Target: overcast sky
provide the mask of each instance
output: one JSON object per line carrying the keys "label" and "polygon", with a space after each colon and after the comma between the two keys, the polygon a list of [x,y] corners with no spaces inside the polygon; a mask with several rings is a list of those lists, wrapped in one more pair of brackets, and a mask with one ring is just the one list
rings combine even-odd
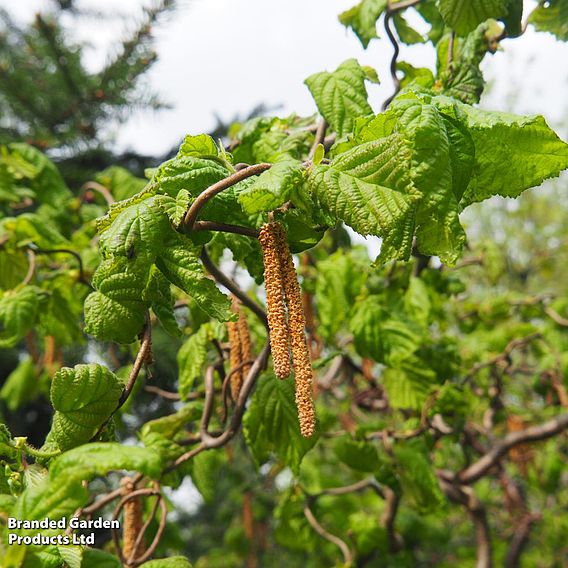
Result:
{"label": "overcast sky", "polygon": [[[283,107],[276,113],[312,114],[316,109],[303,80],[312,73],[326,69],[331,70],[348,57],[356,57],[361,63],[375,67],[382,81],[381,86],[369,86],[371,104],[378,111],[383,100],[392,90],[388,69],[392,51],[388,41],[373,41],[365,52],[357,38],[338,22],[337,14],[355,4],[355,0],[179,0],[177,9],[165,17],[155,30],[156,44],[159,60],[147,75],[150,85],[173,109],[156,112],[138,112],[113,133],[117,149],[131,148],[143,153],[161,155],[188,133],[196,134],[214,128],[216,113],[226,120],[239,113],[244,114],[258,103]],[[568,83],[568,45],[554,40],[550,34],[533,32],[531,27],[523,37],[502,42],[503,52],[485,58],[484,71],[493,88],[483,103],[486,108],[544,114],[565,139],[568,134],[565,103]],[[78,38],[92,44],[87,63],[96,70],[109,54],[109,47],[139,18],[141,6],[149,4],[141,0],[77,0],[80,7],[92,7],[108,13],[114,11],[126,15],[125,19],[112,22],[86,18],[74,31]],[[49,5],[48,0],[0,0],[0,4],[23,21],[30,21],[36,12]],[[419,65],[433,67],[435,58],[432,46],[402,47],[400,59]],[[529,0],[524,3],[527,11],[537,3]]]}

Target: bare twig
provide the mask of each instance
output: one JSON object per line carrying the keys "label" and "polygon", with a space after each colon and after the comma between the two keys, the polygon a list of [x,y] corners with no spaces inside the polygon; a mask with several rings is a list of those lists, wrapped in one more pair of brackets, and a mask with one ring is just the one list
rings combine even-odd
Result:
{"label": "bare twig", "polygon": [[389,4],[387,9],[389,13],[394,14],[394,13],[414,6],[420,3],[423,0],[402,0],[393,4]]}
{"label": "bare twig", "polygon": [[505,560],[505,568],[518,568],[520,565],[520,558],[524,548],[529,540],[530,532],[532,524],[539,519],[539,515],[534,515],[529,513],[519,520],[516,524],[514,533],[511,539]]}
{"label": "bare twig", "polygon": [[568,319],[561,316],[560,314],[550,307],[545,307],[544,311],[553,321],[559,325],[564,327],[568,327]]}
{"label": "bare twig", "polygon": [[187,231],[191,231],[200,211],[205,204],[216,195],[243,180],[254,175],[258,175],[271,167],[271,164],[265,163],[260,163],[248,167],[238,171],[226,178],[214,184],[201,193],[195,200],[190,207],[185,216],[183,223]]}
{"label": "bare twig", "polygon": [[194,231],[208,230],[212,231],[225,232],[234,234],[238,234],[254,238],[258,238],[259,232],[257,229],[210,221],[196,221],[193,226]]}
{"label": "bare twig", "polygon": [[68,254],[73,256],[77,260],[79,271],[79,281],[87,285],[92,289],[91,285],[88,281],[85,276],[83,263],[80,254],[75,251],[66,248],[48,249],[40,248],[32,244],[28,245],[28,249],[38,254]]}
{"label": "bare twig", "polygon": [[[158,387],[150,385],[146,385],[144,388],[145,391],[151,393],[156,394],[168,400],[176,400],[174,401],[180,400],[180,396],[178,393],[167,391]],[[201,398],[201,393],[190,393],[187,398],[189,400],[198,399],[196,398]],[[199,395],[197,396],[191,396],[193,395]]]}
{"label": "bare twig", "polygon": [[146,323],[142,335],[140,347],[132,368],[129,375],[127,382],[119,400],[117,406],[108,418],[103,423],[99,428],[96,433],[91,439],[91,441],[95,440],[98,437],[108,424],[114,415],[125,403],[130,395],[138,377],[143,365],[146,361],[151,351],[151,326],[149,320],[148,314],[146,314]]}
{"label": "bare twig", "polygon": [[313,514],[307,503],[304,507],[304,513],[309,523],[316,532],[323,538],[339,547],[343,556],[345,565],[347,566],[351,566],[353,562],[353,556],[347,544],[340,538],[330,533],[322,527]]}
{"label": "bare twig", "polygon": [[94,181],[88,181],[81,187],[79,195],[82,197],[86,191],[90,190],[95,191],[102,195],[106,202],[110,206],[115,202],[114,198],[110,192],[106,187],[101,184]]}
{"label": "bare twig", "polygon": [[26,274],[22,282],[22,286],[27,286],[31,281],[35,273],[36,265],[36,257],[35,253],[32,249],[28,248],[27,250],[28,262],[28,269]]}
{"label": "bare twig", "polygon": [[457,475],[457,479],[464,484],[470,484],[480,479],[490,469],[512,448],[520,444],[548,439],[565,430],[568,429],[568,413],[548,421],[539,426],[532,426],[520,431],[514,432],[507,435],[500,441],[494,444],[485,455],[466,469],[462,471]]}
{"label": "bare twig", "polygon": [[387,36],[393,47],[393,53],[390,65],[390,72],[394,87],[394,93],[386,99],[383,104],[383,110],[385,110],[398,93],[400,89],[400,81],[397,74],[397,62],[400,51],[400,48],[396,38],[390,26],[392,14],[390,11],[387,11],[384,18],[384,25]]}
{"label": "bare twig", "polygon": [[266,327],[267,325],[267,317],[265,311],[255,302],[230,278],[223,273],[213,262],[204,247],[201,254],[201,259],[205,267],[217,282],[226,288],[235,296],[259,318]]}

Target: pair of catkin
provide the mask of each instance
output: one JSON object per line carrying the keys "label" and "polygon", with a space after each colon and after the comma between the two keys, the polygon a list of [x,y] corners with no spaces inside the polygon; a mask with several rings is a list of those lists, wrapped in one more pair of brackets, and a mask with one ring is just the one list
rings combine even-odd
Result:
{"label": "pair of catkin", "polygon": [[250,360],[252,359],[252,347],[249,327],[245,316],[237,298],[232,296],[232,311],[238,314],[238,320],[227,323],[228,336],[230,345],[230,382],[232,398],[235,402],[238,398],[240,390],[251,366]]}
{"label": "pair of catkin", "polygon": [[300,289],[292,257],[287,243],[285,230],[279,223],[271,221],[260,229],[259,242],[262,250],[267,304],[267,316],[269,328],[271,349],[276,377],[283,379],[291,373],[290,351],[295,375],[295,394],[301,433],[304,437],[311,437],[315,429],[315,412],[313,400],[313,371],[305,335],[305,320]]}

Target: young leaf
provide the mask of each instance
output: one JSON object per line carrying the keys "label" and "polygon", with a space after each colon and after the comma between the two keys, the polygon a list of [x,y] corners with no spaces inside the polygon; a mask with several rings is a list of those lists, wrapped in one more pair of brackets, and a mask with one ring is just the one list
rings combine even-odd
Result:
{"label": "young leaf", "polygon": [[196,379],[202,376],[202,369],[207,357],[207,348],[214,335],[211,324],[207,323],[201,326],[198,331],[192,334],[179,349],[177,356],[177,360],[179,371],[179,383],[178,388],[180,397],[184,400],[192,389]]}
{"label": "young leaf", "polygon": [[401,14],[397,12],[393,18],[394,25],[398,35],[401,41],[406,44],[410,45],[420,43],[424,43],[425,41],[424,37],[418,32],[413,28],[412,28]]}
{"label": "young leaf", "polygon": [[239,193],[238,200],[246,214],[250,215],[275,209],[290,199],[293,190],[303,183],[303,170],[301,162],[284,155],[281,159],[275,162],[273,166],[255,179],[253,183],[249,185]]}
{"label": "young leaf", "polygon": [[115,375],[105,367],[97,364],[78,365],[73,368],[64,367],[53,376],[51,387],[51,402],[56,411],[49,436],[63,451],[84,443],[90,440],[97,430],[108,418],[116,408],[124,386]]}
{"label": "young leaf", "polygon": [[180,236],[177,240],[173,240],[161,252],[156,262],[157,266],[168,280],[192,297],[195,301],[206,313],[220,321],[227,321],[231,316],[229,309],[230,301],[217,287],[213,281],[207,278],[199,261],[197,251]]}
{"label": "young leaf", "polygon": [[298,475],[301,462],[304,456],[315,444],[318,438],[318,431],[310,438],[303,437],[300,433],[297,410],[295,403],[294,384],[292,380],[279,380],[272,374],[265,374],[261,379],[243,419],[245,439],[258,465],[262,464],[268,459],[270,452],[275,452],[283,463],[291,468],[295,475]]}
{"label": "young leaf", "polygon": [[358,4],[340,14],[339,19],[342,24],[347,27],[351,27],[361,42],[366,49],[371,39],[378,37],[376,31],[376,23],[378,19],[387,6],[387,0],[361,0]]}
{"label": "young leaf", "polygon": [[447,25],[463,36],[474,30],[479,24],[490,18],[498,19],[507,13],[507,0],[479,0],[475,1],[467,0],[438,0],[438,7]]}
{"label": "young leaf", "polygon": [[219,155],[219,151],[213,139],[208,134],[200,134],[198,135],[186,135],[179,149],[178,156],[216,157]]}
{"label": "young leaf", "polygon": [[38,289],[32,286],[26,286],[17,291],[10,290],[4,293],[0,298],[0,348],[14,347],[25,335],[34,324],[36,319],[39,307],[39,303]]}
{"label": "young leaf", "polygon": [[308,77],[305,82],[315,100],[317,106],[320,113],[340,137],[353,130],[353,120],[357,117],[371,114],[372,110],[367,100],[367,93],[364,82],[368,76],[355,59],[349,59],[344,62],[333,72],[320,72]]}

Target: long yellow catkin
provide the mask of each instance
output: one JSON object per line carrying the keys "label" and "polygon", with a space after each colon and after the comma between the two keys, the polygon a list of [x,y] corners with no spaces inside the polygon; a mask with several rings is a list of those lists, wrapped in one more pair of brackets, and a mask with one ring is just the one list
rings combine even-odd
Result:
{"label": "long yellow catkin", "polygon": [[238,307],[239,319],[237,323],[238,327],[241,344],[241,349],[242,361],[244,363],[242,370],[242,374],[243,382],[247,375],[253,363],[245,363],[246,361],[250,361],[253,357],[250,331],[246,317],[240,305]]}
{"label": "long yellow catkin", "polygon": [[277,248],[283,280],[284,292],[288,310],[288,324],[295,379],[295,391],[301,434],[305,437],[311,437],[315,430],[315,412],[313,400],[313,371],[308,346],[306,341],[305,332],[306,321],[303,309],[301,293],[291,253],[288,247],[284,228],[279,224],[275,223],[274,233],[276,237]]}
{"label": "long yellow catkin", "polygon": [[[141,530],[143,523],[143,515],[142,504],[140,498],[136,497],[127,501],[124,505],[123,512],[124,516],[123,535],[123,555],[126,561],[130,558],[134,550],[136,539]],[[121,485],[123,489],[125,496],[134,490],[134,486],[132,480],[128,477],[121,479]],[[134,554],[134,558],[139,557],[145,550],[145,546],[144,539],[142,539]]]}
{"label": "long yellow catkin", "polygon": [[278,378],[283,379],[289,376],[291,371],[289,345],[289,336],[284,295],[284,284],[278,252],[277,239],[279,224],[275,223],[267,223],[260,229],[259,242],[262,250],[264,266],[264,274],[266,294],[268,324],[269,328],[270,342],[275,374]]}
{"label": "long yellow catkin", "polygon": [[[228,322],[227,325],[228,336],[230,345],[230,372],[232,373],[230,378],[231,394],[234,401],[236,401],[243,381],[243,371],[241,365],[243,360],[242,351],[242,345],[240,335],[238,322]],[[232,311],[236,311],[234,307]]]}

